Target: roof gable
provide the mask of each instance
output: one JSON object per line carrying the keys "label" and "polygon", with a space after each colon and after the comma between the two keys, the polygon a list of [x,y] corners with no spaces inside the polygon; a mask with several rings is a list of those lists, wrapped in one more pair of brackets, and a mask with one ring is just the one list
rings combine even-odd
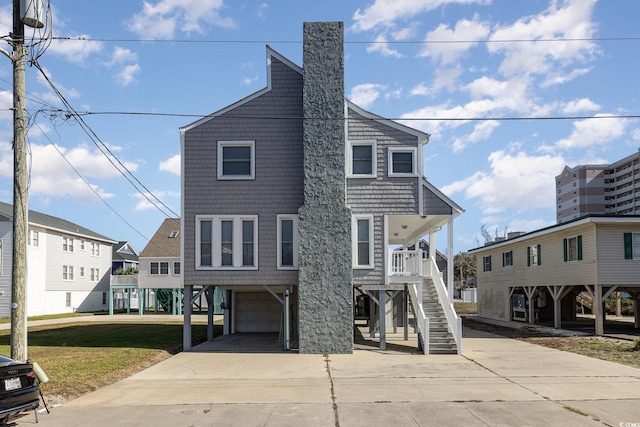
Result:
{"label": "roof gable", "polygon": [[158,258],[175,257],[179,258],[181,254],[180,249],[180,243],[181,239],[180,234],[180,218],[166,218],[146,246],[140,253],[139,258]]}
{"label": "roof gable", "polygon": [[205,117],[180,128],[181,135],[186,132],[207,122],[225,114],[261,96],[271,91],[272,89],[272,75],[271,70],[274,59],[275,60],[283,64],[301,75],[303,74],[303,69],[279,53],[268,46],[266,47],[267,57],[267,87],[264,88],[256,92]]}

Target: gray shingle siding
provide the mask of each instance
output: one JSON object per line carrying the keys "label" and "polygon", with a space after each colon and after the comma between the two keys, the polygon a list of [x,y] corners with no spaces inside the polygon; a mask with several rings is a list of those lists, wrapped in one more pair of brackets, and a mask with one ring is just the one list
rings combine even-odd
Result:
{"label": "gray shingle siding", "polygon": [[[184,219],[185,224],[184,273],[185,285],[204,285],[297,284],[297,271],[277,270],[277,219],[276,214],[296,214],[303,202],[302,121],[283,117],[302,117],[302,75],[276,59],[272,58],[271,66],[272,90],[214,119],[205,122],[185,132],[184,163],[190,166],[184,169]],[[219,215],[258,215],[258,270],[246,271],[195,271],[195,216],[208,214]],[[255,140],[255,180],[237,181],[217,181],[217,141]]]}
{"label": "gray shingle siding", "polygon": [[417,148],[419,143],[417,137],[379,122],[362,117],[349,108],[348,135],[349,140],[376,140],[377,170],[377,178],[347,178],[347,201],[352,210],[353,214],[374,214],[374,269],[357,269],[353,271],[354,285],[373,284],[385,284],[385,274],[384,251],[386,240],[384,233],[384,215],[413,215],[418,214],[419,199],[419,177],[388,177],[388,147],[406,147]]}
{"label": "gray shingle siding", "polygon": [[452,214],[452,207],[435,194],[427,189],[426,187],[424,190],[424,209],[423,211],[425,215],[445,215]]}

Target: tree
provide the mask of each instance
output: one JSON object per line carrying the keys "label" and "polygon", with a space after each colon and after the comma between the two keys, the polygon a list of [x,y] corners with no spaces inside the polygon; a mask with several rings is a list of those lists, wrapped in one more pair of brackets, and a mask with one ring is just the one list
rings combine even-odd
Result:
{"label": "tree", "polygon": [[462,282],[462,287],[466,287],[470,279],[475,278],[477,273],[476,262],[475,256],[469,255],[467,252],[463,253],[461,252],[454,256],[454,281],[458,282]]}

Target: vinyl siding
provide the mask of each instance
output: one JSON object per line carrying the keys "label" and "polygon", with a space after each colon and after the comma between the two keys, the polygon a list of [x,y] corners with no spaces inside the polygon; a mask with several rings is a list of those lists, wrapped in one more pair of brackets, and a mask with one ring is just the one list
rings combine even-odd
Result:
{"label": "vinyl siding", "polygon": [[[180,275],[174,275],[173,271],[175,262],[181,262],[180,258],[170,257],[146,257],[140,259],[140,265],[138,277],[138,286],[141,288],[177,288],[182,287]],[[169,269],[167,275],[158,274],[150,275],[150,262],[167,262]]]}
{"label": "vinyl siding", "polygon": [[[593,224],[586,224],[581,226],[543,235],[517,239],[512,243],[503,244],[499,246],[489,246],[480,249],[474,250],[478,267],[478,315],[506,320],[508,313],[509,288],[516,286],[579,285],[595,283],[596,275],[595,228]],[[577,236],[582,234],[582,250],[583,260],[577,261],[565,262],[563,239]],[[535,265],[527,266],[527,247],[540,244],[541,265]],[[502,253],[513,250],[513,266],[502,267]],[[492,269],[489,273],[482,271],[483,256],[492,256]]]}
{"label": "vinyl siding", "polygon": [[598,256],[598,282],[602,284],[636,285],[640,284],[640,260],[624,259],[624,233],[640,233],[640,225],[606,225],[602,224],[597,227]]}

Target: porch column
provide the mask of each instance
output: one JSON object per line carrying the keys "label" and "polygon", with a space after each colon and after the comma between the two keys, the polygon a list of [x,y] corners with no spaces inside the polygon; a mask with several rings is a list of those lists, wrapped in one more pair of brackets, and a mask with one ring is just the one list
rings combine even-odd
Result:
{"label": "porch column", "polygon": [[207,286],[205,293],[207,304],[207,322],[208,320],[207,327],[207,341],[210,342],[214,340],[214,318],[213,295],[213,286]]}
{"label": "porch column", "polygon": [[386,291],[382,290],[379,293],[379,311],[380,333],[380,349],[385,351],[386,347],[386,308],[387,296]]}
{"label": "porch column", "polygon": [[284,349],[289,352],[290,349],[290,290],[289,286],[285,286],[283,302],[284,308]]}
{"label": "porch column", "polygon": [[436,232],[437,231],[430,227],[429,232],[429,258],[434,259],[436,259]]}
{"label": "porch column", "polygon": [[594,287],[594,298],[592,306],[592,310],[595,315],[595,335],[599,336],[603,335],[604,331],[604,313],[603,304],[602,285],[597,283]]}
{"label": "porch column", "polygon": [[113,315],[114,313],[114,309],[113,304],[114,294],[113,289],[110,285],[109,292],[109,315]]}
{"label": "porch column", "polygon": [[[409,329],[408,320],[409,319],[408,312],[408,296],[409,294],[407,286],[405,286],[403,294],[403,314],[404,336],[404,340],[407,341],[408,339],[408,327]],[[636,312],[636,321],[638,317]],[[636,307],[637,309],[637,305],[636,303]]]}
{"label": "porch column", "polygon": [[634,306],[634,314],[635,320],[634,324],[635,328],[640,328],[640,292],[631,293],[631,294],[633,298]]}
{"label": "porch column", "polygon": [[185,292],[184,305],[184,314],[183,337],[183,351],[191,351],[192,346],[191,337],[191,301],[193,285],[184,285]]}
{"label": "porch column", "polygon": [[[453,271],[454,269],[453,246],[453,215],[449,215],[448,218],[447,230],[448,234],[447,250],[448,254],[447,267],[447,282],[449,298],[449,302],[453,305],[454,299],[454,285],[453,281],[454,275]],[[432,261],[436,261],[435,257]]]}
{"label": "porch column", "polygon": [[572,287],[567,288],[564,284],[561,286],[547,286],[547,287],[553,299],[554,303],[554,327],[559,329],[561,326],[562,315],[561,304],[562,299],[571,291]]}
{"label": "porch column", "polygon": [[527,286],[523,287],[529,303],[529,313],[528,311],[529,316],[528,323],[533,324],[535,323],[535,301],[534,299],[537,294],[537,286]]}

